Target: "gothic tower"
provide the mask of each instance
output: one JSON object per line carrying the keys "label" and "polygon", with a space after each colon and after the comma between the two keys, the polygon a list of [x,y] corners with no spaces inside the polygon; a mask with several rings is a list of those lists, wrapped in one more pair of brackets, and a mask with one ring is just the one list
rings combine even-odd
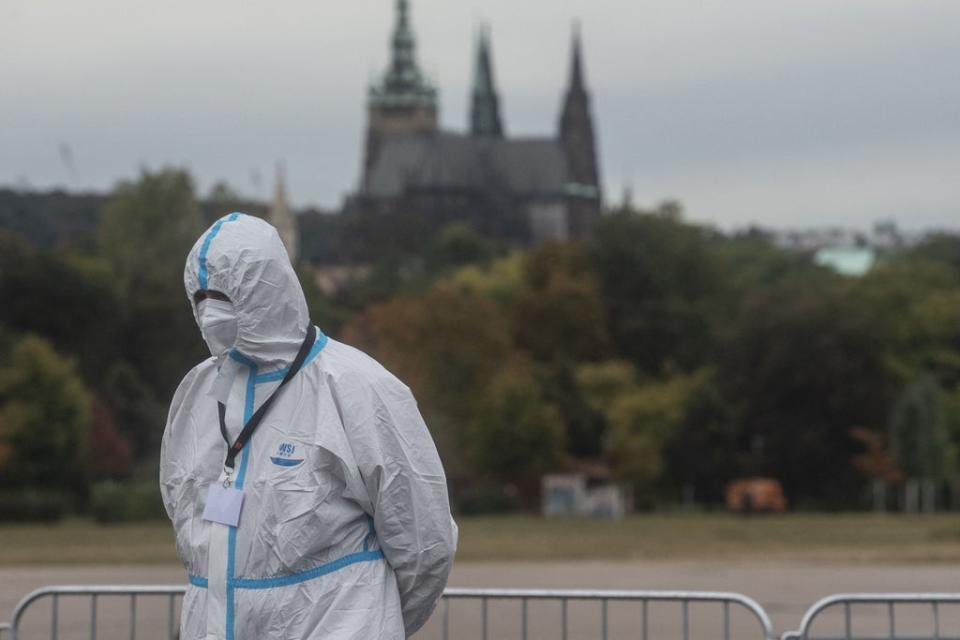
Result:
{"label": "gothic tower", "polygon": [[499,97],[495,87],[490,40],[489,35],[489,29],[483,28],[479,33],[475,66],[470,119],[470,133],[476,137],[485,136],[502,138],[504,134],[499,107]]}
{"label": "gothic tower", "polygon": [[379,82],[368,89],[368,119],[364,165],[364,176],[366,176],[374,161],[383,137],[392,134],[424,133],[437,131],[438,107],[437,91],[421,72],[417,64],[415,54],[415,38],[410,22],[408,0],[397,0],[397,17],[391,44],[392,55],[390,64]]}
{"label": "gothic tower", "polygon": [[290,210],[287,201],[285,182],[285,168],[283,162],[278,162],[276,168],[276,179],[274,197],[269,213],[268,220],[276,229],[285,247],[291,261],[295,266],[299,258],[299,237],[297,221],[294,215]]}
{"label": "gothic tower", "polygon": [[579,25],[574,27],[569,82],[559,122],[559,137],[569,164],[571,178],[574,183],[572,190],[576,195],[596,199],[599,207],[600,193],[600,184],[594,130],[590,106],[590,97],[585,85],[581,49]]}

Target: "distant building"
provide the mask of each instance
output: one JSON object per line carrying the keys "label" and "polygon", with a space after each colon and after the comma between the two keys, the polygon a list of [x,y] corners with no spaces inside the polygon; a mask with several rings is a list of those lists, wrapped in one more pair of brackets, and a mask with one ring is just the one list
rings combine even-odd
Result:
{"label": "distant building", "polygon": [[619,519],[634,511],[633,496],[630,486],[614,483],[606,466],[580,463],[568,472],[544,475],[541,480],[542,512],[544,516],[571,516]]}
{"label": "distant building", "polygon": [[403,215],[410,212],[435,216],[437,220],[468,219],[484,231],[511,236],[519,234],[530,242],[585,236],[600,213],[602,197],[593,122],[585,79],[579,30],[574,32],[568,84],[555,137],[508,137],[500,108],[500,98],[495,83],[490,30],[482,29],[477,40],[469,128],[466,132],[441,130],[438,123],[439,93],[418,67],[407,0],[397,0],[397,18],[392,40],[392,60],[382,79],[368,90],[367,125],[362,171],[357,191],[348,201],[346,209]]}
{"label": "distant building", "polygon": [[276,228],[289,256],[292,263],[296,265],[299,258],[299,231],[297,219],[288,206],[286,193],[285,178],[285,170],[282,163],[277,163],[274,197],[267,218],[270,223]]}
{"label": "distant building", "polygon": [[846,247],[825,247],[817,250],[814,256],[815,264],[829,268],[840,274],[848,276],[861,276],[866,274],[873,266],[876,260],[876,251],[870,247],[859,246],[848,246]]}

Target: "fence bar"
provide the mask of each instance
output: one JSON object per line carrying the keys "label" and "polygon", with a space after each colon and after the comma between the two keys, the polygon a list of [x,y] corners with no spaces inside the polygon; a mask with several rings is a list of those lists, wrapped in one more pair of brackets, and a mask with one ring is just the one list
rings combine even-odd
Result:
{"label": "fence bar", "polygon": [[58,640],[59,622],[58,618],[59,614],[59,596],[55,594],[53,595],[52,610],[52,640]]}
{"label": "fence bar", "polygon": [[601,601],[604,637],[609,637],[609,601],[631,601],[641,603],[641,627],[643,640],[649,640],[649,602],[677,602],[682,604],[684,611],[685,638],[689,640],[690,628],[689,604],[697,602],[719,602],[724,604],[724,636],[726,640],[731,636],[729,606],[735,604],[744,608],[753,615],[761,627],[764,639],[775,638],[767,613],[754,600],[740,594],[725,592],[601,590],[498,589],[448,588],[444,594],[444,599],[518,600],[559,600],[561,605],[561,639],[569,639],[569,611],[568,602],[572,600]]}
{"label": "fence bar", "polygon": [[486,597],[481,598],[482,614],[482,636],[483,640],[488,640],[488,601]]}
{"label": "fence bar", "polygon": [[91,621],[90,636],[91,640],[96,640],[97,632],[97,617],[98,613],[97,608],[97,604],[98,594],[91,594]]}
{"label": "fence bar", "polygon": [[10,631],[13,639],[17,639],[22,621],[28,607],[37,601],[48,597],[52,599],[51,624],[51,638],[55,640],[59,639],[59,602],[61,597],[72,596],[84,596],[91,597],[91,634],[95,640],[98,630],[98,596],[121,596],[134,597],[142,595],[167,595],[173,598],[185,592],[185,587],[178,585],[68,585],[45,587],[34,590],[21,599],[14,609],[10,623],[0,625],[0,629]]}
{"label": "fence bar", "polygon": [[602,606],[602,640],[608,640],[608,600],[606,599],[601,600]]}
{"label": "fence bar", "polygon": [[528,640],[528,601],[525,597],[522,600],[522,640]]}
{"label": "fence bar", "polygon": [[[754,600],[740,594],[723,592],[593,590],[502,589],[466,589],[450,588],[445,591],[442,617],[443,639],[450,640],[450,601],[456,599],[480,599],[481,605],[482,639],[490,639],[490,600],[521,600],[522,636],[525,640],[529,637],[529,605],[532,600],[559,600],[561,609],[561,637],[566,640],[570,637],[569,602],[573,600],[600,601],[601,611],[602,637],[606,640],[610,637],[610,603],[614,601],[633,602],[641,604],[641,627],[643,640],[649,640],[650,602],[680,602],[683,613],[683,639],[689,640],[691,631],[691,604],[697,602],[720,602],[723,607],[724,640],[731,640],[730,606],[735,604],[748,610],[761,626],[764,640],[773,640],[774,636],[767,614]],[[165,596],[167,601],[167,625],[170,638],[176,638],[176,598],[185,592],[185,587],[168,585],[92,586],[73,585],[47,587],[35,590],[23,598],[15,607],[10,625],[0,624],[0,631],[10,630],[15,640],[26,611],[33,603],[41,599],[52,598],[52,639],[59,638],[59,600],[66,596],[84,596],[90,598],[90,640],[97,640],[99,622],[100,596],[129,597],[129,639],[136,640],[138,601],[142,596]]]}
{"label": "fence bar", "polygon": [[730,640],[730,603],[726,600],[723,604],[723,613],[724,635],[724,640]]}
{"label": "fence bar", "polygon": [[169,640],[175,640],[175,595],[171,594],[169,597],[168,610],[168,636]]}
{"label": "fence bar", "polygon": [[940,632],[939,609],[939,603],[935,601],[931,603],[933,612],[934,622],[934,640],[940,640]]}
{"label": "fence bar", "polygon": [[562,619],[562,640],[567,640],[568,636],[567,615],[567,599],[563,598],[561,601]]}
{"label": "fence bar", "polygon": [[895,640],[895,619],[894,602],[890,601],[892,602],[888,602],[889,628],[889,636],[890,640]]}
{"label": "fence bar", "polygon": [[136,593],[130,595],[130,640],[136,640]]}
{"label": "fence bar", "polygon": [[816,619],[825,611],[834,607],[843,607],[846,627],[846,638],[854,638],[852,631],[852,607],[858,604],[884,605],[886,610],[887,624],[887,633],[885,637],[891,640],[898,640],[895,605],[900,604],[931,604],[935,640],[941,640],[940,621],[940,604],[960,605],[960,593],[878,593],[872,594],[852,593],[850,594],[838,594],[821,599],[806,611],[798,630],[785,633],[781,636],[781,640],[809,640],[811,630]]}
{"label": "fence bar", "polygon": [[449,600],[444,599],[443,604],[443,640],[449,640]]}
{"label": "fence bar", "polygon": [[648,601],[644,600],[642,603],[642,640],[648,640]]}

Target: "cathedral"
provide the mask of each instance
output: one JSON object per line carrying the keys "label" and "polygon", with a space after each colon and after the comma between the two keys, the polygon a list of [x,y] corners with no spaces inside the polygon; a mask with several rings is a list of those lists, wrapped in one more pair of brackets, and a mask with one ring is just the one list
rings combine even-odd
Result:
{"label": "cathedral", "polygon": [[602,198],[589,92],[586,87],[579,32],[573,34],[568,84],[563,98],[555,137],[509,136],[500,109],[489,31],[481,31],[477,43],[468,131],[441,130],[438,123],[439,93],[418,67],[408,0],[397,0],[396,20],[391,43],[392,60],[381,79],[368,89],[367,123],[361,175],[356,193],[348,199],[347,209],[385,214],[427,216],[439,222],[467,220],[484,232],[534,243],[584,237],[600,214]]}

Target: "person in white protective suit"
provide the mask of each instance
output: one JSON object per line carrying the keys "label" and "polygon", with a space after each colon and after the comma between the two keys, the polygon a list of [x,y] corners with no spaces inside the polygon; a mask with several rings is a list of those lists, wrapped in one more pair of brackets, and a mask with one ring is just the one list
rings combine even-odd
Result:
{"label": "person in white protective suit", "polygon": [[183,281],[195,316],[212,356],[189,371],[173,397],[162,445],[159,486],[175,531],[178,554],[190,575],[181,616],[181,640],[403,639],[417,631],[431,614],[446,584],[456,547],[457,528],[451,516],[444,469],[410,390],[368,355],[325,336],[311,325],[303,292],[275,228],[257,217],[234,213],[219,220],[197,241],[187,260]]}

